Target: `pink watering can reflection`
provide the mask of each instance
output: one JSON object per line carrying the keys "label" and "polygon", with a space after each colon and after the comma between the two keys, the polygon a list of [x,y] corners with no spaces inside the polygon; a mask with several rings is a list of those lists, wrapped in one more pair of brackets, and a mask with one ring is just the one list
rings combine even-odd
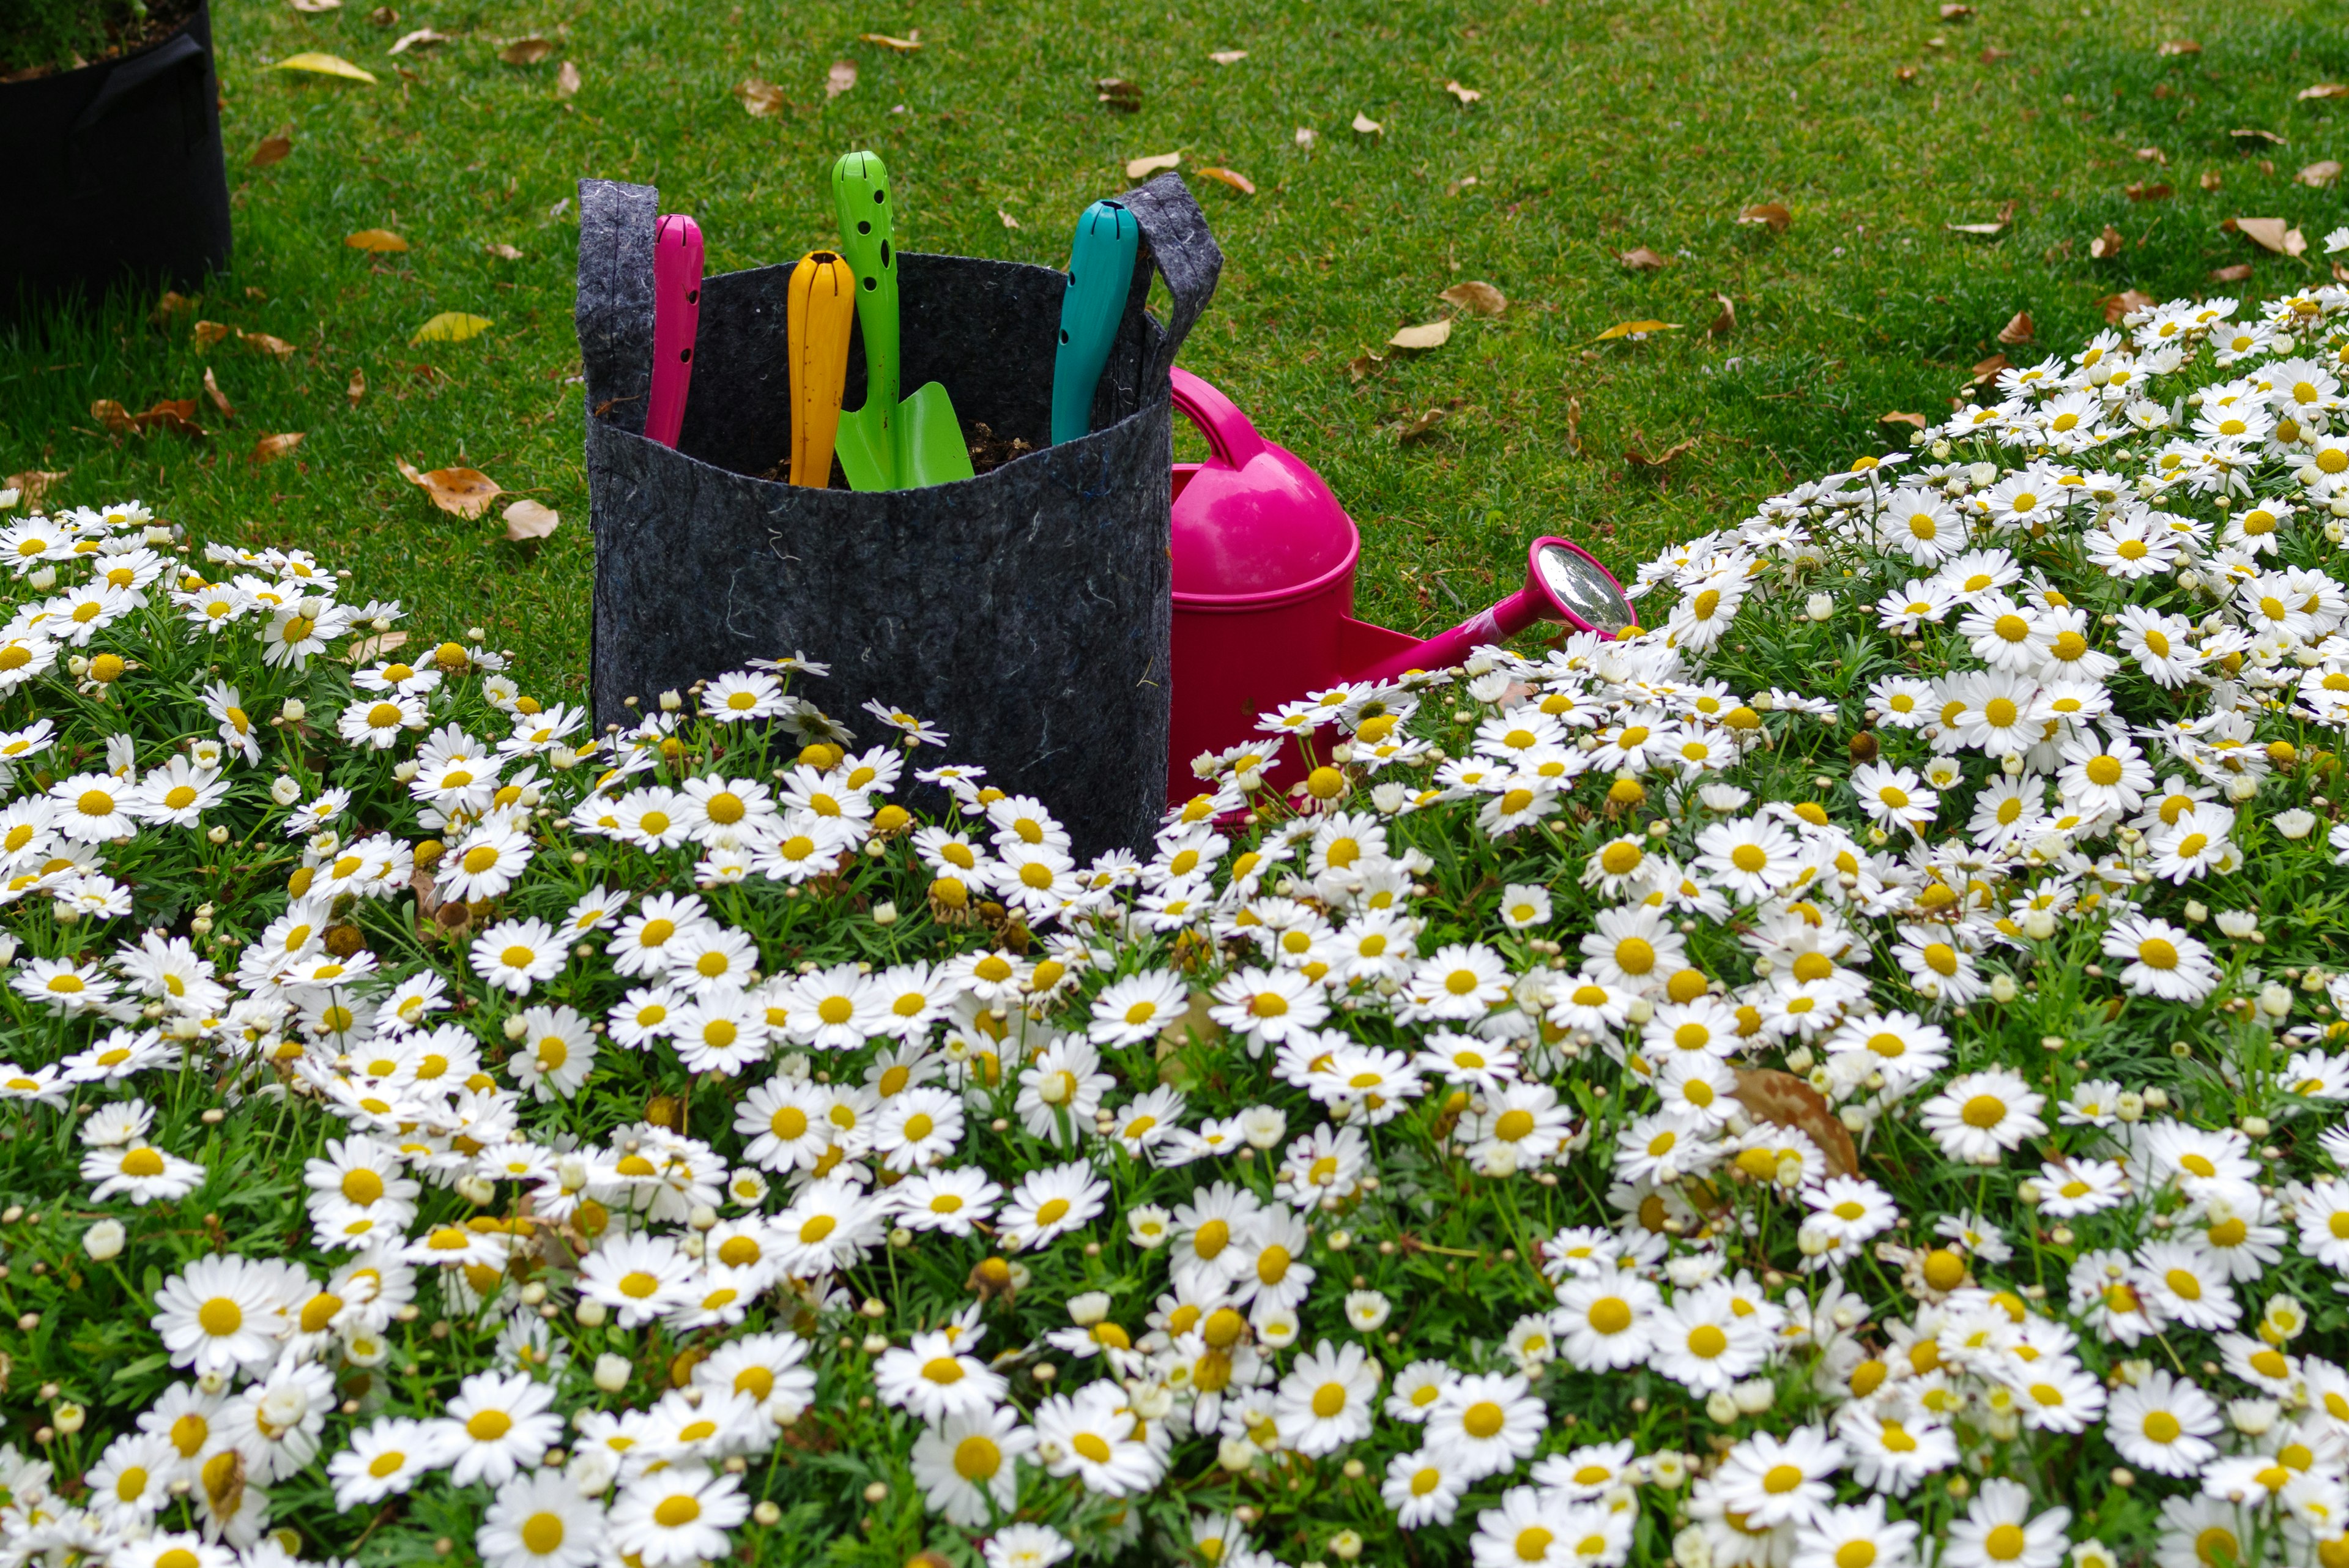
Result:
{"label": "pink watering can reflection", "polygon": [[[1565,539],[1547,535],[1531,543],[1525,587],[1445,632],[1425,641],[1352,618],[1353,579],[1361,546],[1358,529],[1319,477],[1295,455],[1264,439],[1227,397],[1179,366],[1172,371],[1174,403],[1208,440],[1208,462],[1174,464],[1172,526],[1174,688],[1168,777],[1170,804],[1198,793],[1192,758],[1255,738],[1257,715],[1340,681],[1392,680],[1413,670],[1438,670],[1463,662],[1475,647],[1502,642],[1538,622],[1553,621],[1609,639],[1635,624],[1635,615],[1617,579],[1594,556]],[[1272,777],[1294,774],[1293,756]]]}

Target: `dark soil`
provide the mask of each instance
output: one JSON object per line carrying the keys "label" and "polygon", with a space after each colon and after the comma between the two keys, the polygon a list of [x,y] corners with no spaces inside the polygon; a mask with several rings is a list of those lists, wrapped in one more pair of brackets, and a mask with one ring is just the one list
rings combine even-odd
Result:
{"label": "dark soil", "polygon": [[195,16],[201,0],[148,0],[141,16],[128,0],[0,0],[0,84],[27,80],[129,55],[171,36]]}

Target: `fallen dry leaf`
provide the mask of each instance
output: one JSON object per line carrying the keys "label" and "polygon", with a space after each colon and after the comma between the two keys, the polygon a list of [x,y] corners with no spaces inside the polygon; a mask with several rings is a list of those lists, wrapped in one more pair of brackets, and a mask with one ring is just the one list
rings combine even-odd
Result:
{"label": "fallen dry leaf", "polygon": [[2009,368],[2011,362],[2004,353],[1995,353],[1973,364],[1971,369],[1970,385],[1978,388],[1994,379],[2000,372]]}
{"label": "fallen dry leaf", "polygon": [[1643,339],[1651,333],[1679,329],[1679,324],[1652,319],[1643,319],[1615,324],[1600,332],[1594,341],[1605,341],[1621,338]]}
{"label": "fallen dry leaf", "polygon": [[1825,1155],[1830,1174],[1847,1177],[1858,1174],[1857,1154],[1849,1132],[1824,1098],[1803,1079],[1775,1069],[1737,1070],[1735,1096],[1754,1119],[1802,1131]]}
{"label": "fallen dry leaf", "polygon": [[1698,443],[1700,437],[1692,436],[1651,455],[1640,450],[1651,443],[1642,431],[1635,427],[1632,432],[1632,442],[1626,446],[1624,454],[1627,464],[1636,468],[1662,468],[1691,450]]}
{"label": "fallen dry leaf", "polygon": [[506,524],[505,537],[509,542],[519,543],[546,537],[554,532],[559,522],[559,513],[533,500],[523,499],[507,505],[502,514]]}
{"label": "fallen dry leaf", "polygon": [[1310,150],[1317,140],[1317,132],[1310,128],[1299,127],[1295,130],[1293,139],[1295,145],[1303,150]]}
{"label": "fallen dry leaf", "polygon": [[1447,80],[1444,88],[1464,106],[1480,101],[1484,96],[1482,90],[1468,88],[1455,80]]}
{"label": "fallen dry leaf", "polygon": [[923,46],[919,37],[919,29],[911,29],[907,37],[900,38],[885,34],[868,33],[860,35],[861,41],[885,47],[902,54],[918,51]]}
{"label": "fallen dry leaf", "polygon": [[1216,181],[1245,194],[1253,195],[1257,193],[1257,187],[1247,177],[1231,169],[1216,166],[1200,166],[1194,171],[1200,177]]}
{"label": "fallen dry leaf", "polygon": [[2205,170],[2199,176],[2198,182],[2199,188],[2205,192],[2215,192],[2220,189],[2222,184],[2222,177],[2216,170]]}
{"label": "fallen dry leaf", "polygon": [[1423,438],[1442,425],[1447,417],[1447,411],[1442,408],[1433,408],[1423,412],[1398,429],[1397,437],[1399,442],[1408,443]]}
{"label": "fallen dry leaf", "polygon": [[1789,210],[1782,204],[1773,202],[1749,205],[1740,209],[1736,222],[1742,225],[1764,225],[1774,234],[1785,232],[1790,226],[1792,215]]}
{"label": "fallen dry leaf", "polygon": [[202,438],[206,432],[193,419],[198,408],[194,399],[183,400],[159,400],[146,411],[133,415],[115,400],[98,400],[90,405],[90,415],[115,434],[149,433],[158,431]]}
{"label": "fallen dry leaf", "polygon": [[1982,64],[1990,65],[1995,64],[2014,57],[2014,50],[1995,47],[1986,47],[1980,52],[1978,58]]}
{"label": "fallen dry leaf", "polygon": [[255,465],[266,464],[292,451],[305,439],[305,432],[282,432],[262,436],[252,451],[249,461]]}
{"label": "fallen dry leaf", "polygon": [[2251,263],[2238,263],[2214,269],[2208,274],[2209,281],[2221,283],[2238,283],[2249,280],[2252,276],[2253,268]]}
{"label": "fallen dry leaf", "polygon": [[16,491],[25,504],[29,506],[38,506],[50,488],[66,478],[69,471],[40,471],[35,470],[10,474],[5,482],[5,488]]}
{"label": "fallen dry leaf", "polygon": [[1994,236],[2002,233],[2006,225],[2004,222],[1989,222],[1991,223],[1945,223],[1945,230],[1954,233],[1984,236]]}
{"label": "fallen dry leaf", "polygon": [[497,258],[507,261],[516,261],[523,259],[523,253],[510,244],[502,242],[491,242],[484,244],[484,252]]}
{"label": "fallen dry leaf", "polygon": [[1734,330],[1736,320],[1734,304],[1728,295],[1716,293],[1713,296],[1722,306],[1722,311],[1707,327],[1707,335],[1718,337],[1726,336]]}
{"label": "fallen dry leaf", "polygon": [[409,243],[400,235],[389,230],[378,228],[357,231],[347,236],[345,243],[347,247],[378,254],[405,253],[410,249]]}
{"label": "fallen dry leaf", "polygon": [[281,130],[264,140],[257,146],[248,161],[248,168],[265,168],[283,161],[292,151],[292,140],[288,130]]}
{"label": "fallen dry leaf", "polygon": [[1351,383],[1359,383],[1385,363],[1384,358],[1372,353],[1366,352],[1350,360],[1347,367]]}
{"label": "fallen dry leaf", "polygon": [[440,33],[427,26],[405,34],[386,52],[396,57],[412,48],[429,47],[452,40],[452,36]]}
{"label": "fallen dry leaf", "polygon": [[1375,137],[1382,133],[1382,126],[1378,122],[1371,120],[1365,115],[1358,111],[1351,120],[1351,129],[1358,134]]}
{"label": "fallen dry leaf", "polygon": [[424,490],[437,507],[466,520],[477,519],[503,491],[488,475],[469,467],[452,467],[420,472],[405,462],[395,460],[402,475]]}
{"label": "fallen dry leaf", "polygon": [[327,76],[375,85],[378,78],[371,73],[338,57],[319,52],[305,51],[278,61],[272,68]]}
{"label": "fallen dry leaf", "polygon": [[533,36],[514,41],[499,51],[498,57],[501,61],[513,66],[532,66],[542,62],[551,55],[554,45],[544,37]]}
{"label": "fallen dry leaf", "polygon": [[235,410],[218,384],[212,368],[206,367],[202,382],[205,392],[225,420],[234,421]]}
{"label": "fallen dry leaf", "polygon": [[409,639],[409,633],[403,630],[390,630],[362,639],[349,645],[344,657],[354,667],[369,663],[406,646]]}
{"label": "fallen dry leaf", "polygon": [[1130,113],[1138,111],[1142,105],[1142,90],[1136,83],[1123,78],[1109,78],[1096,79],[1097,101],[1117,111]]}
{"label": "fallen dry leaf", "polygon": [[2280,218],[2239,218],[2229,219],[2221,227],[2230,227],[2272,253],[2298,256],[2305,252],[2305,239],[2299,230],[2289,226],[2287,221]]}
{"label": "fallen dry leaf", "polygon": [[1469,281],[1454,285],[1440,292],[1438,298],[1471,314],[1481,317],[1499,317],[1506,310],[1506,296],[1495,286],[1484,281]]}
{"label": "fallen dry leaf", "polygon": [[347,397],[350,405],[355,406],[361,400],[367,391],[367,384],[363,371],[355,369],[352,373],[347,387]]}
{"label": "fallen dry leaf", "polygon": [[741,101],[746,111],[754,118],[771,117],[780,110],[784,101],[781,88],[775,84],[753,77],[738,83],[732,91]]}
{"label": "fallen dry leaf", "polygon": [[1235,64],[1248,57],[1248,50],[1221,50],[1210,52],[1209,57],[1215,63],[1221,66]]}
{"label": "fallen dry leaf", "polygon": [[1017,230],[1021,228],[1018,219],[999,207],[996,213],[1007,230]]}
{"label": "fallen dry leaf", "polygon": [[2240,140],[2261,140],[2275,146],[2288,145],[2286,139],[2278,133],[2261,129],[2246,127],[2230,130],[2228,135]]}
{"label": "fallen dry leaf", "polygon": [[428,319],[409,339],[410,347],[429,342],[459,342],[468,340],[485,331],[493,325],[492,319],[460,312],[441,312]]}
{"label": "fallen dry leaf", "polygon": [[398,12],[388,5],[379,5],[368,13],[368,22],[379,27],[388,27],[397,24],[398,17]]}
{"label": "fallen dry leaf", "polygon": [[1635,271],[1649,272],[1661,269],[1668,265],[1665,258],[1648,247],[1640,246],[1619,254],[1617,258],[1623,266]]}
{"label": "fallen dry leaf", "polygon": [[1953,2],[1941,5],[1939,9],[1940,18],[1946,22],[1961,22],[1971,18],[1974,13],[1973,5]]}
{"label": "fallen dry leaf", "polygon": [[228,337],[231,330],[226,325],[201,319],[194,323],[191,331],[192,343],[201,351]]}
{"label": "fallen dry leaf", "polygon": [[2338,179],[2343,171],[2342,161],[2327,159],[2312,163],[2299,171],[2295,178],[2299,182],[2313,188],[2325,188]]}
{"label": "fallen dry leaf", "polygon": [[2157,302],[2142,291],[2132,288],[2100,299],[2096,302],[2107,325],[2117,324],[2132,314],[2153,308]]}
{"label": "fallen dry leaf", "polygon": [[2138,161],[2158,162],[2166,167],[2168,161],[2165,153],[2158,147],[2147,146],[2137,149],[2134,155]]}
{"label": "fallen dry leaf", "polygon": [[855,88],[858,78],[857,68],[853,62],[843,59],[834,61],[828,69],[825,83],[825,93],[827,99],[836,98]]}
{"label": "fallen dry leaf", "polygon": [[1142,180],[1158,172],[1177,168],[1180,163],[1180,152],[1171,152],[1164,154],[1141,156],[1129,160],[1124,166],[1126,178],[1133,180]]}
{"label": "fallen dry leaf", "polygon": [[290,357],[295,349],[292,343],[266,333],[239,331],[237,336],[241,345],[255,351],[268,354],[281,359]]}
{"label": "fallen dry leaf", "polygon": [[1905,424],[1920,430],[1925,429],[1929,421],[1922,412],[1896,411],[1880,416],[1879,424]]}
{"label": "fallen dry leaf", "polygon": [[566,59],[559,66],[555,80],[555,95],[558,99],[567,99],[577,94],[582,88],[582,78],[579,70],[574,62]]}
{"label": "fallen dry leaf", "polygon": [[2100,235],[2091,243],[2089,253],[2093,259],[2109,259],[2120,253],[2125,242],[2117,228],[2107,224]]}
{"label": "fallen dry leaf", "polygon": [[308,15],[321,14],[340,8],[343,0],[289,0],[290,7],[297,13]]}
{"label": "fallen dry leaf", "polygon": [[1894,73],[1895,83],[1899,86],[1909,86],[1914,84],[1920,74],[1918,67],[1910,65],[1904,65],[1897,67]]}
{"label": "fallen dry leaf", "polygon": [[1453,327],[1450,317],[1434,321],[1400,328],[1387,340],[1390,347],[1413,350],[1427,350],[1441,347],[1448,341]]}
{"label": "fallen dry leaf", "polygon": [[165,327],[172,317],[195,308],[195,301],[173,290],[166,290],[149,317],[150,325],[160,329]]}
{"label": "fallen dry leaf", "polygon": [[2009,345],[2017,345],[2032,341],[2035,336],[2034,323],[2027,311],[2018,311],[1996,336],[1999,342]]}
{"label": "fallen dry leaf", "polygon": [[2125,195],[2133,202],[2147,202],[2168,199],[2173,193],[2173,187],[2166,182],[2133,183],[2125,188]]}
{"label": "fallen dry leaf", "polygon": [[2176,39],[2163,42],[2157,48],[2157,57],[2170,57],[2198,55],[2202,52],[2202,46],[2197,41],[2190,39]]}
{"label": "fallen dry leaf", "polygon": [[2315,84],[2300,91],[2297,95],[2298,99],[2303,101],[2321,99],[2349,98],[2349,83],[2334,83],[2327,82]]}

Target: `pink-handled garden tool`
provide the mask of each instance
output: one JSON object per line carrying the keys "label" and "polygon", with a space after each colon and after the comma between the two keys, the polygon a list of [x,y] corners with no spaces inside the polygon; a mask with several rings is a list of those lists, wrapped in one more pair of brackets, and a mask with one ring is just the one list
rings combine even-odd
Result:
{"label": "pink-handled garden tool", "polygon": [[704,274],[704,241],[696,221],[688,216],[664,213],[657,222],[654,261],[655,315],[653,367],[643,434],[648,439],[673,449],[677,445],[690,386],[693,354],[698,335],[698,299]]}

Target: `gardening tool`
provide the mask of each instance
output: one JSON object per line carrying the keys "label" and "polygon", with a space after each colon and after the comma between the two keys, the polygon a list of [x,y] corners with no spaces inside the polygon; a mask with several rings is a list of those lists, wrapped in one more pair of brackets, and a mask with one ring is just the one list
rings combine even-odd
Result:
{"label": "gardening tool", "polygon": [[1068,272],[1068,287],[1062,302],[1054,373],[1050,436],[1055,444],[1089,434],[1093,400],[1130,290],[1139,242],[1139,226],[1121,202],[1103,199],[1090,205],[1078,220]]}
{"label": "gardening tool", "polygon": [[[1175,464],[1172,514],[1174,704],[1169,751],[1169,799],[1187,798],[1200,788],[1191,759],[1253,737],[1257,714],[1343,680],[1390,680],[1413,670],[1437,670],[1460,662],[1477,646],[1500,642],[1544,619],[1610,639],[1636,624],[1619,581],[1595,558],[1568,540],[1547,535],[1531,543],[1525,587],[1443,634],[1424,641],[1351,617],[1360,533],[1319,475],[1292,453],[1265,440],[1226,397],[1179,366],[1172,370],[1174,406],[1199,429],[1212,449],[1206,462]],[[1268,774],[1278,783],[1298,771],[1292,744],[1285,742],[1282,761]]]}
{"label": "gardening tool", "polygon": [[856,286],[853,272],[839,254],[827,251],[812,251],[794,267],[787,293],[787,336],[792,416],[791,483],[819,488],[828,487],[835,448],[853,323]]}
{"label": "gardening tool", "polygon": [[974,477],[974,469],[948,395],[941,382],[928,382],[900,401],[898,278],[885,167],[874,153],[861,151],[842,155],[832,173],[843,253],[857,282],[856,314],[864,347],[866,397],[863,408],[841,416],[836,449],[845,475],[857,492],[915,488]]}
{"label": "gardening tool", "polygon": [[654,253],[655,304],[653,369],[643,431],[647,438],[674,449],[677,444],[689,390],[704,265],[703,237],[693,217],[668,213],[657,219]]}

